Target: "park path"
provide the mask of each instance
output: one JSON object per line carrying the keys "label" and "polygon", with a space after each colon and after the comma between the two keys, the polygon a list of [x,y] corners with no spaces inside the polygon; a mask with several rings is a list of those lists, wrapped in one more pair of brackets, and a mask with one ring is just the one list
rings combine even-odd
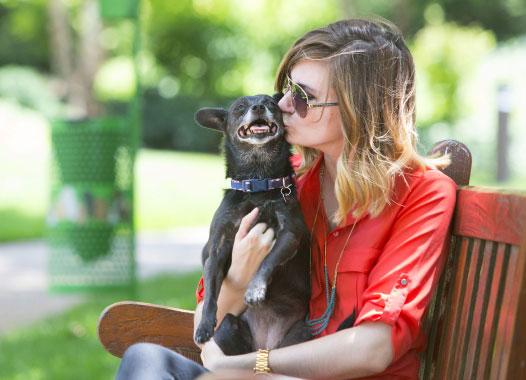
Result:
{"label": "park path", "polygon": [[[53,314],[62,312],[83,301],[85,296],[77,294],[50,294],[47,290],[47,278],[46,273],[48,254],[47,246],[43,240],[0,244],[0,335],[19,327],[25,326]],[[139,235],[137,241],[137,260],[138,278],[143,279],[162,273],[184,272],[199,269],[200,265],[201,250],[205,243],[208,236],[208,228],[185,228],[161,233],[144,233]]]}

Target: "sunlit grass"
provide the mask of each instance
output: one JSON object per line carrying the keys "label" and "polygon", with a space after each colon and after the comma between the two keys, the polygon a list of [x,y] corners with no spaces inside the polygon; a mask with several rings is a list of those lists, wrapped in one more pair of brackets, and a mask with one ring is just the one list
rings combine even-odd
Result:
{"label": "sunlit grass", "polygon": [[209,224],[221,200],[224,181],[224,171],[222,159],[216,155],[175,152],[164,152],[149,150],[142,150],[138,158],[137,177],[137,202],[138,226],[139,230],[154,230],[188,226],[197,226]]}
{"label": "sunlit grass", "polygon": [[122,292],[105,293],[94,296],[88,301],[63,314],[49,318],[30,327],[17,330],[0,339],[0,379],[9,380],[74,379],[78,380],[113,379],[120,361],[105,351],[99,343],[96,332],[98,316],[105,307],[114,302],[129,299],[188,309],[193,309],[195,305],[194,291],[199,273],[181,275],[163,276],[139,284],[136,297]]}

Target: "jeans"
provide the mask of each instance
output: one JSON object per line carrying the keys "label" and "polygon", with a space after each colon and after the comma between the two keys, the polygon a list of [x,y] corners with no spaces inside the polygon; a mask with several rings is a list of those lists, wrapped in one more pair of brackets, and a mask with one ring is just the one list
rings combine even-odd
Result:
{"label": "jeans", "polygon": [[131,346],[125,351],[116,376],[116,380],[131,380],[135,379],[148,380],[170,380],[174,379],[179,380],[185,380],[194,379],[209,370],[191,360],[173,351],[159,345],[148,343],[136,343]]}

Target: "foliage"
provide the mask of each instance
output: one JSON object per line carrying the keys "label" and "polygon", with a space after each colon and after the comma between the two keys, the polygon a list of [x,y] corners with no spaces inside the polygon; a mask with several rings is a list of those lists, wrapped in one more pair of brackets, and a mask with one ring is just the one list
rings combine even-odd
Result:
{"label": "foliage", "polygon": [[136,88],[136,77],[131,57],[125,56],[119,56],[107,60],[98,71],[94,83],[94,89],[96,98],[104,102],[116,101],[125,102],[131,100],[135,94]]}
{"label": "foliage", "polygon": [[471,25],[475,24],[485,29],[493,31],[499,40],[504,40],[526,33],[526,2],[523,0],[495,0],[491,1],[483,0],[465,0],[461,1],[453,0],[440,0],[436,2],[441,5],[448,20],[450,20],[462,25]]}
{"label": "foliage", "polygon": [[206,106],[227,106],[228,102],[224,100],[213,102],[207,102],[202,99],[181,95],[171,98],[162,97],[156,89],[145,90],[143,97],[143,135],[142,140],[145,146],[160,149],[173,149],[183,151],[196,151],[218,153],[222,134],[217,132],[198,127],[194,120],[194,113],[200,108]]}
{"label": "foliage", "polygon": [[461,116],[463,104],[458,92],[461,81],[466,80],[480,61],[491,52],[495,45],[495,38],[491,32],[475,27],[461,27],[451,23],[438,23],[428,25],[419,31],[416,35],[411,49],[414,57],[417,71],[417,104],[418,126],[423,127],[428,127],[439,122],[450,124]]}
{"label": "foliage", "polygon": [[28,328],[19,330],[9,334],[0,341],[0,378],[4,380],[79,379],[77,380],[108,379],[113,378],[120,361],[102,349],[97,337],[96,324],[99,316],[103,309],[111,303],[127,299],[189,309],[193,309],[195,305],[194,290],[199,277],[199,273],[188,274],[166,275],[140,283],[135,294],[121,291],[108,292],[94,295],[86,302],[61,315],[49,318]]}
{"label": "foliage", "polygon": [[11,66],[0,67],[0,98],[12,100],[23,106],[37,111],[49,117],[56,116],[63,107],[60,101],[56,95],[51,89],[50,80],[31,67]]}
{"label": "foliage", "polygon": [[183,0],[176,2],[167,2],[159,0],[150,0],[149,21],[147,25],[148,45],[159,62],[178,83],[180,94],[213,100],[260,92],[267,93],[272,91],[274,71],[282,55],[293,40],[310,27],[328,22],[338,17],[337,7],[334,0],[323,3],[308,4],[299,0],[283,2],[275,0],[249,2],[238,0],[226,1],[192,0]]}
{"label": "foliage", "polygon": [[491,30],[497,37],[501,41],[526,33],[526,2],[522,0],[495,0],[491,1],[483,0],[381,0],[374,1],[366,0],[340,0],[347,16],[363,16],[378,15],[393,21],[404,33],[410,40],[425,24],[426,14],[431,9],[439,9],[446,21],[451,22],[464,26],[477,26],[483,29]]}
{"label": "foliage", "polygon": [[7,65],[16,65],[31,66],[40,70],[49,71],[50,67],[49,62],[49,47],[48,38],[44,38],[48,34],[47,25],[46,10],[47,0],[17,1],[6,1],[4,0],[0,2],[0,66]]}

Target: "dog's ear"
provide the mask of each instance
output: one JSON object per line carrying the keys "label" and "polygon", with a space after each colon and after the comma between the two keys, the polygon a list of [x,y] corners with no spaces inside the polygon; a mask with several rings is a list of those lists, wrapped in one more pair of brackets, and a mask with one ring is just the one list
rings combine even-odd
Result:
{"label": "dog's ear", "polygon": [[195,115],[195,121],[201,126],[220,131],[221,132],[225,132],[227,124],[227,116],[228,112],[222,108],[202,108],[197,111]]}
{"label": "dog's ear", "polygon": [[278,103],[284,95],[283,93],[279,92],[272,95],[272,98],[276,101],[274,102]]}

